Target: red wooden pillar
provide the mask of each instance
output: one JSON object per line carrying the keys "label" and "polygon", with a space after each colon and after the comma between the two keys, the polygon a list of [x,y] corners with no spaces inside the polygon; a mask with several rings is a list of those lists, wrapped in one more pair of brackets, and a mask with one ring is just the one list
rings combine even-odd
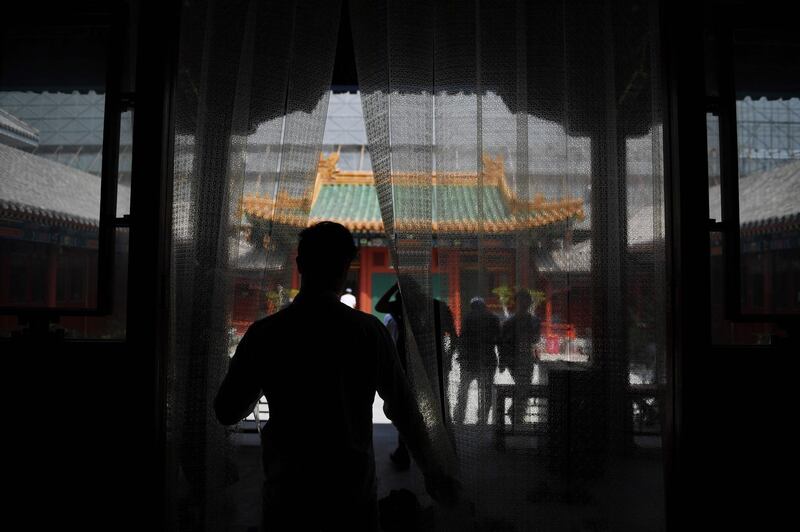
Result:
{"label": "red wooden pillar", "polygon": [[545,318],[545,335],[551,335],[552,315],[552,290],[549,281],[546,286]]}
{"label": "red wooden pillar", "polygon": [[48,249],[47,291],[46,302],[46,306],[52,308],[56,306],[56,289],[58,265],[57,260],[57,246],[49,246]]}
{"label": "red wooden pillar", "polygon": [[0,301],[4,305],[10,304],[9,300],[10,294],[9,296],[11,270],[10,263],[11,260],[10,253],[6,253],[6,249],[2,249],[3,253],[0,256]]}
{"label": "red wooden pillar", "polygon": [[371,275],[372,249],[365,246],[360,249],[359,282],[358,309],[366,313],[371,313]]}
{"label": "red wooden pillar", "polygon": [[519,272],[519,275],[517,279],[518,287],[521,289],[530,288],[529,280],[530,256],[530,247],[527,241],[522,238],[518,238],[516,250],[517,256],[517,268]]}
{"label": "red wooden pillar", "polygon": [[460,273],[459,263],[460,250],[451,250],[446,254],[448,278],[448,297],[455,324],[456,331],[460,335],[461,313]]}
{"label": "red wooden pillar", "polygon": [[773,251],[767,251],[762,254],[763,258],[763,273],[762,277],[763,307],[762,307],[765,312],[770,312],[774,310],[773,305],[772,281],[774,273],[774,268]]}
{"label": "red wooden pillar", "polygon": [[[92,284],[97,284],[92,282],[92,278],[90,270],[91,266],[91,257],[87,254],[83,254],[83,261],[84,283],[83,290],[84,294],[83,303],[86,308],[92,305],[92,300],[90,291]],[[113,291],[113,300],[116,304],[116,298],[119,297],[115,288],[116,281],[114,285],[106,288]],[[114,279],[119,274],[115,271]]]}
{"label": "red wooden pillar", "polygon": [[[88,308],[94,304],[91,296],[91,286],[98,284],[92,282],[91,267],[92,258],[85,252],[83,256],[84,284],[83,288],[84,296],[84,306]],[[113,291],[112,300],[115,310],[119,307],[120,303],[118,299],[120,295],[119,291],[116,289],[117,277],[119,274],[119,268],[113,274],[114,284],[106,288]],[[82,323],[83,333],[85,337],[89,336],[90,323],[87,317],[83,316]],[[119,257],[115,257],[115,261],[120,261]]]}
{"label": "red wooden pillar", "polygon": [[[0,304],[5,305],[10,305],[10,288],[11,266],[11,260],[10,249],[0,248],[0,273]],[[11,316],[0,316],[0,326],[4,330],[9,330],[16,326],[16,319]]]}

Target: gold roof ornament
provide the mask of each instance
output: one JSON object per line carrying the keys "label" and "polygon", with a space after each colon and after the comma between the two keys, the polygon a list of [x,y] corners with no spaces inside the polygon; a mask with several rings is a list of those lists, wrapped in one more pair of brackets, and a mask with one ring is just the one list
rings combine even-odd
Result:
{"label": "gold roof ornament", "polygon": [[[394,231],[429,230],[439,233],[468,233],[478,231],[493,233],[504,233],[541,227],[569,219],[584,220],[583,199],[570,197],[549,201],[540,192],[531,200],[518,197],[507,183],[502,155],[493,156],[484,152],[482,176],[466,172],[433,174],[399,173],[391,175],[395,186],[450,187],[496,187],[507,208],[506,214],[495,213],[493,219],[478,220],[466,218],[467,208],[463,209],[465,218],[442,220],[396,218],[394,225]],[[304,227],[324,219],[337,220],[352,231],[364,233],[381,233],[385,230],[375,198],[370,212],[368,202],[364,203],[364,196],[358,196],[361,187],[375,187],[373,172],[357,171],[342,172],[338,167],[339,153],[334,152],[327,155],[321,153],[312,195],[305,194],[295,197],[282,190],[275,201],[267,195],[261,196],[249,195],[242,198],[242,211],[253,217],[298,227]],[[352,212],[342,213],[341,209],[328,212],[313,212],[324,186],[329,205],[352,205]],[[347,195],[332,202],[328,194]]]}
{"label": "gold roof ornament", "polygon": [[330,179],[339,174],[339,170],[337,164],[340,157],[339,151],[330,153],[326,158],[324,153],[320,153],[317,175],[317,180],[322,179]]}

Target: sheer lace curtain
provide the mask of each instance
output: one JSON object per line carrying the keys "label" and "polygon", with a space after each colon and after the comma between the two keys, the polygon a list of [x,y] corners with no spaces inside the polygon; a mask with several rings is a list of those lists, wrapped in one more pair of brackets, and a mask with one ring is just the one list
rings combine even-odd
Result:
{"label": "sheer lace curtain", "polygon": [[[212,401],[227,368],[230,351],[235,348],[236,326],[231,320],[236,290],[248,289],[258,291],[260,313],[285,303],[291,283],[291,265],[298,232],[307,222],[324,127],[340,11],[339,2],[233,1],[191,0],[183,4],[175,106],[171,353],[168,361],[167,450],[170,530],[226,530],[233,520],[230,487],[237,481],[228,432],[214,419]],[[244,193],[253,199],[258,218],[249,219],[241,202]]]}
{"label": "sheer lace curtain", "polygon": [[[462,511],[476,528],[489,530],[660,529],[664,527],[660,424],[665,342],[663,182],[657,3],[633,0],[480,1],[447,2],[354,0],[350,3],[360,88],[376,188],[405,304],[411,378],[443,457],[457,457],[467,503]],[[441,326],[453,314],[457,330],[472,298],[481,297],[504,319],[514,313],[512,293],[523,290],[534,300],[530,311],[541,321],[541,341],[529,348],[530,370],[492,371],[493,396],[476,400],[492,410],[488,426],[454,416],[459,387],[470,387],[462,354],[471,348]],[[527,412],[514,424],[504,410],[513,397]],[[503,326],[519,339],[523,332],[520,320]],[[448,306],[433,304],[434,296]]]}
{"label": "sheer lace curtain", "polygon": [[[466,530],[663,530],[664,502],[660,433],[665,363],[665,301],[661,101],[657,2],[638,0],[482,1],[350,0],[350,14],[362,102],[379,203],[403,297],[410,379],[440,459],[461,475],[465,502],[455,512],[437,513],[436,528]],[[167,450],[170,529],[223,530],[233,522],[230,499],[236,478],[228,435],[213,417],[211,403],[235,345],[234,300],[239,289],[256,290],[268,309],[277,309],[287,300],[296,235],[307,222],[323,134],[341,4],[337,1],[187,0],[183,6],[175,106],[171,353],[168,361]],[[542,338],[528,348],[529,374],[516,367],[490,369],[491,396],[479,396],[465,379],[463,319],[478,296],[517,338],[525,332],[514,314],[537,316]],[[515,308],[514,292],[529,294],[530,308]],[[474,420],[481,407],[491,412],[485,422]],[[466,396],[465,413],[457,404]]]}

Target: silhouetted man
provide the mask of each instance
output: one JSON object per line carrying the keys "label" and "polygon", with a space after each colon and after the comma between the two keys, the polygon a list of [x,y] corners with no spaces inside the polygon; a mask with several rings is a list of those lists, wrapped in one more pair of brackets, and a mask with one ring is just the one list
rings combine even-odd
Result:
{"label": "silhouetted man", "polygon": [[324,221],[301,232],[296,263],[301,276],[301,291],[289,307],[254,323],[241,340],[214,403],[217,417],[224,424],[234,424],[247,415],[263,392],[269,405],[270,418],[261,434],[265,478],[263,516],[264,530],[377,530],[376,482],[372,433],[372,405],[376,389],[385,402],[384,409],[406,441],[425,476],[429,494],[445,504],[454,500],[456,483],[432,458],[424,423],[399,364],[391,337],[377,318],[354,310],[339,301],[349,266],[356,253],[351,233],[339,224]]}
{"label": "silhouetted man", "polygon": [[470,300],[470,309],[464,317],[462,323],[458,357],[460,369],[460,382],[454,418],[455,423],[465,422],[466,406],[469,387],[473,380],[478,382],[478,424],[488,424],[489,409],[491,398],[492,386],[497,365],[497,357],[495,353],[495,347],[500,339],[500,326],[499,319],[487,308],[483,298],[477,297]]}
{"label": "silhouetted man", "polygon": [[540,340],[540,319],[531,313],[532,299],[527,290],[520,290],[515,296],[515,314],[504,323],[502,328],[500,350],[500,357],[501,367],[508,367],[515,384],[513,402],[513,417],[515,425],[523,423],[528,401],[528,388],[531,383],[534,364],[534,347]]}

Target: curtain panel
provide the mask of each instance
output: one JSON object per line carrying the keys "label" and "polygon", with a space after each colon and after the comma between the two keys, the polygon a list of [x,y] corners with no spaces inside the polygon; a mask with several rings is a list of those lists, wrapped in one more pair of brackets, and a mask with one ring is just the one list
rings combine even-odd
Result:
{"label": "curtain panel", "polygon": [[[325,121],[340,9],[339,2],[235,1],[196,0],[183,3],[178,76],[174,100],[174,173],[171,332],[167,417],[169,528],[176,530],[227,530],[234,520],[232,494],[239,475],[232,462],[231,432],[214,419],[212,401],[225,373],[236,336],[231,314],[236,290],[255,290],[261,302],[253,319],[285,304],[290,296],[292,269],[298,230],[307,223]],[[243,194],[255,196],[266,223],[248,218],[242,211]]]}
{"label": "curtain panel", "polygon": [[[456,456],[467,504],[439,526],[461,530],[465,522],[480,530],[662,529],[664,525],[660,419],[665,375],[665,315],[662,120],[657,4],[633,0],[579,1],[481,1],[445,2],[352,0],[350,6],[359,83],[377,193],[403,297],[410,376],[443,456]],[[493,354],[486,355],[490,328],[474,324],[484,303],[501,316],[501,333]],[[477,419],[465,408],[466,403],[477,404]],[[452,315],[456,331],[446,330]]]}
{"label": "curtain panel", "polygon": [[[349,0],[349,13],[370,158],[381,215],[400,289],[408,376],[439,459],[460,476],[464,501],[453,510],[436,509],[433,530],[657,530],[665,528],[662,448],[667,322],[664,234],[662,95],[657,3],[643,0],[495,1]],[[167,414],[169,528],[177,530],[228,530],[235,526],[236,471],[232,433],[214,420],[212,402],[236,343],[235,307],[238,290],[255,292],[260,301],[252,319],[280,309],[292,296],[292,267],[298,231],[308,223],[320,157],[341,9],[341,2],[189,0],[183,5],[177,83],[174,98],[174,175],[171,319]]]}

